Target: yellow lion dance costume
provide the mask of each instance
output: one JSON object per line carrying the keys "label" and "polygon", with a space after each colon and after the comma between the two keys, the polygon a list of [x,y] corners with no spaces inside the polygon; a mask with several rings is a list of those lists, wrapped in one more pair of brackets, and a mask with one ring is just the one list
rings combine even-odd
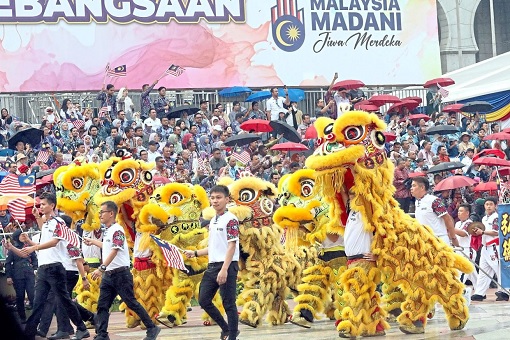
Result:
{"label": "yellow lion dance costume", "polygon": [[267,322],[272,325],[280,325],[287,321],[289,310],[285,300],[290,287],[295,288],[301,276],[301,268],[293,255],[286,254],[280,242],[281,236],[281,230],[277,225],[272,223],[272,217],[275,197],[277,190],[274,185],[261,179],[250,176],[246,176],[228,185],[234,205],[227,208],[239,219],[240,245],[241,249],[240,260],[240,275],[245,287],[236,302],[238,306],[244,306],[238,320],[242,323],[255,328],[262,323],[262,319],[268,310]]}
{"label": "yellow lion dance costume", "polygon": [[315,123],[319,138],[314,154],[307,159],[306,166],[317,171],[317,187],[330,205],[330,216],[333,223],[346,222],[346,208],[342,193],[345,189],[354,191],[355,198],[351,203],[351,208],[360,213],[367,232],[374,233],[371,251],[377,258],[376,266],[357,266],[355,261],[340,277],[346,303],[337,328],[341,337],[366,336],[380,334],[382,328],[387,328],[379,304],[379,295],[375,291],[375,285],[381,275],[391,286],[400,288],[405,298],[401,306],[402,312],[397,320],[403,333],[423,333],[427,321],[426,314],[437,301],[443,305],[451,330],[462,330],[468,321],[468,309],[463,294],[463,286],[458,279],[459,271],[469,273],[474,269],[470,262],[454,252],[452,248],[435,237],[430,227],[421,225],[413,218],[403,212],[394,198],[393,176],[394,166],[386,157],[385,150],[384,123],[371,114],[359,111],[345,113],[335,121],[328,118],[319,118]]}
{"label": "yellow lion dance costume", "polygon": [[[308,169],[301,169],[292,174],[284,175],[279,182],[279,207],[274,214],[273,219],[276,224],[286,229],[285,245],[287,253],[295,255],[303,270],[303,276],[297,288],[298,294],[295,299],[296,304],[290,322],[309,329],[314,318],[317,319],[319,313],[325,313],[330,318],[334,320],[335,300],[339,306],[338,297],[337,274],[346,263],[346,259],[341,236],[342,228],[329,223],[328,213],[329,207],[314,191],[316,174],[314,170]],[[331,239],[338,239],[340,245],[328,246]]]}
{"label": "yellow lion dance costume", "polygon": [[[73,219],[74,225],[81,224],[83,231],[83,237],[102,240],[103,234],[97,219],[98,207],[94,201],[94,196],[99,190],[101,186],[100,181],[100,176],[98,164],[92,163],[87,163],[82,160],[76,160],[69,165],[60,167],[55,171],[53,175],[57,199],[57,209],[62,211]],[[80,278],[75,290],[77,294],[77,301],[87,309],[93,312],[97,312],[97,303],[99,295],[99,289],[100,279],[94,280],[88,274],[88,280],[90,284],[89,290],[83,290]],[[83,243],[82,248],[83,254],[85,259],[92,267],[96,268],[100,265],[101,249],[95,245],[88,246]]]}
{"label": "yellow lion dance costume", "polygon": [[[132,158],[130,153],[123,149],[119,149],[116,153],[117,157],[113,157],[100,163],[99,168],[101,183],[101,187],[94,197],[95,204],[99,207],[104,201],[113,201],[119,208],[119,213],[116,221],[124,228],[129,247],[133,249],[133,266],[132,270],[135,296],[153,319],[153,321],[162,304],[159,298],[164,290],[161,280],[157,275],[156,266],[150,262],[150,253],[139,251],[139,238],[141,234],[138,229],[140,225],[139,218],[141,208],[147,204],[154,191],[153,177],[151,171],[154,167],[154,163],[147,163]],[[132,328],[141,324],[138,316],[126,307],[125,304],[121,304],[120,309],[125,311],[127,327]],[[94,223],[98,223],[99,217],[97,213],[95,219]]]}
{"label": "yellow lion dance costume", "polygon": [[[204,272],[208,265],[208,257],[184,258],[185,265],[190,272],[186,273],[174,268],[168,268],[162,253],[158,246],[151,241],[150,234],[156,235],[181,249],[188,249],[195,250],[207,247],[207,239],[208,233],[207,229],[201,227],[200,218],[202,210],[210,205],[207,194],[203,188],[197,185],[193,186],[189,184],[175,183],[170,183],[156,189],[149,203],[143,207],[140,213],[140,229],[143,233],[141,248],[149,248],[153,251],[152,260],[156,265],[160,277],[164,278],[164,284],[171,283],[170,287],[166,290],[166,299],[164,294],[157,298],[162,302],[162,307],[158,313],[157,320],[169,327],[186,324],[187,316],[187,307],[193,296],[198,297],[198,288]],[[215,299],[215,303],[220,309],[221,302]],[[209,317],[204,314],[204,319]]]}

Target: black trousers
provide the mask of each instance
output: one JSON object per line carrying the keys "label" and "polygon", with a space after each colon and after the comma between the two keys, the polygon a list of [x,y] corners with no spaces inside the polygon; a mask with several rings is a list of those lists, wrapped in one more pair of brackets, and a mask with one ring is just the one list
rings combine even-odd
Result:
{"label": "black trousers", "polygon": [[[204,310],[221,328],[224,333],[229,332],[229,339],[236,339],[238,328],[238,316],[236,304],[236,284],[239,267],[237,261],[232,261],[228,269],[226,283],[220,286],[217,282],[217,276],[222,267],[223,262],[209,264],[208,268],[205,272],[200,285],[199,294],[199,304]],[[219,288],[223,306],[227,314],[228,324],[223,317],[212,301]]]}
{"label": "black trousers", "polygon": [[107,271],[103,274],[100,286],[100,293],[98,301],[96,320],[96,333],[98,339],[105,339],[109,336],[107,331],[110,313],[109,310],[116,296],[119,295],[129,308],[136,313],[147,328],[151,328],[156,327],[147,312],[136,299],[134,295],[133,278],[129,269],[126,269],[109,275]]}
{"label": "black trousers", "polygon": [[[48,296],[47,303],[40,321],[38,329],[45,334],[47,334],[49,330],[54,313],[57,318],[57,330],[63,332],[72,333],[74,330],[70,324],[70,320],[65,310],[61,304],[57,304],[54,291],[52,289]],[[72,299],[73,290],[79,278],[79,272],[75,271],[66,271],[66,286],[68,294]],[[91,320],[94,316],[94,314],[83,307],[77,302],[73,301],[80,314],[82,320],[85,321]]]}
{"label": "black trousers", "polygon": [[400,207],[405,213],[409,213],[409,211],[411,199],[410,197],[405,197],[407,198],[396,198],[397,202],[399,203]]}
{"label": "black trousers", "polygon": [[62,305],[70,319],[76,326],[78,330],[86,331],[86,327],[76,307],[72,301],[67,290],[66,281],[66,273],[65,269],[61,263],[56,263],[45,266],[40,266],[37,273],[37,280],[35,288],[35,301],[32,314],[27,321],[25,329],[25,335],[27,339],[33,339],[35,336],[39,322],[44,311],[50,290],[54,291],[56,300],[58,304]]}
{"label": "black trousers", "polygon": [[28,268],[23,268],[22,273],[15,273],[18,277],[13,279],[13,284],[16,294],[16,305],[18,314],[21,320],[26,320],[25,305],[25,291],[32,306],[34,305],[35,277],[32,267],[26,267]]}

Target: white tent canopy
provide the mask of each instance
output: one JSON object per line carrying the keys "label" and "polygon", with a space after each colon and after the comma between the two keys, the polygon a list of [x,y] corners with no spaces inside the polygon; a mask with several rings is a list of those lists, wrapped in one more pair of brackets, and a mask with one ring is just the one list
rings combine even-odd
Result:
{"label": "white tent canopy", "polygon": [[495,93],[507,90],[510,90],[510,51],[503,54],[463,68],[447,73],[442,76],[452,78],[456,84],[446,87],[449,92],[449,96],[443,100],[446,102],[455,102],[468,99],[487,94]]}

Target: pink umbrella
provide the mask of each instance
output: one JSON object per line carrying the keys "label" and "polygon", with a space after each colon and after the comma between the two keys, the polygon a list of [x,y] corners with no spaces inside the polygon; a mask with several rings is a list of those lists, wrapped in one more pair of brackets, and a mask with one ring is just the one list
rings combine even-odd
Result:
{"label": "pink umbrella", "polygon": [[475,180],[470,178],[471,177],[463,176],[459,176],[455,175],[457,176],[452,176],[442,180],[434,187],[434,191],[439,191],[450,190],[459,188],[473,185],[477,183]]}
{"label": "pink umbrella", "polygon": [[332,90],[337,90],[340,88],[344,88],[348,90],[356,89],[362,87],[366,85],[362,82],[358,80],[343,80],[338,82],[333,85]]}
{"label": "pink umbrella", "polygon": [[423,100],[422,99],[422,98],[415,96],[412,96],[408,97],[402,98],[402,101],[409,100],[415,101],[416,102],[420,104],[421,104]]}
{"label": "pink umbrella", "polygon": [[357,104],[354,106],[356,110],[360,110],[368,112],[372,112],[379,111],[379,107],[375,105],[371,104]]}
{"label": "pink umbrella", "polygon": [[271,150],[288,151],[307,151],[308,149],[309,148],[304,145],[299,143],[289,142],[285,142],[283,143],[277,144],[270,148]]}
{"label": "pink umbrella", "polygon": [[449,104],[451,105],[447,105],[442,108],[442,112],[461,112],[461,108],[465,105],[463,104]]}
{"label": "pink umbrella", "polygon": [[388,110],[388,112],[389,112],[393,111],[402,107],[406,107],[410,110],[413,110],[419,106],[419,103],[415,101],[411,100],[403,100],[399,102],[392,105]]}
{"label": "pink umbrella", "polygon": [[377,106],[381,106],[388,103],[397,103],[401,101],[398,97],[391,95],[373,95],[369,100],[370,104],[376,105]]}
{"label": "pink umbrella", "polygon": [[455,84],[455,82],[453,79],[449,78],[435,78],[426,82],[423,86],[424,88],[428,88],[432,86],[440,84],[439,85],[442,87],[449,86]]}

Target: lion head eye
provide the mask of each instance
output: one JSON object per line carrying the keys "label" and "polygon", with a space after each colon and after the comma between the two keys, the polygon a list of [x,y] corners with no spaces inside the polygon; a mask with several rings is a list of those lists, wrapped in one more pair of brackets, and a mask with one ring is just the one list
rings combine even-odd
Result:
{"label": "lion head eye", "polygon": [[74,188],[74,189],[78,189],[78,190],[82,188],[84,184],[84,182],[83,178],[77,177],[72,178],[72,181],[71,181]]}
{"label": "lion head eye", "polygon": [[349,126],[343,132],[346,139],[346,140],[353,141],[357,141],[364,137],[365,131],[364,127],[360,126]]}
{"label": "lion head eye", "polygon": [[119,174],[119,178],[120,180],[123,184],[130,183],[134,180],[135,176],[135,171],[132,169],[123,169]]}
{"label": "lion head eye", "polygon": [[170,196],[170,204],[175,204],[179,202],[184,198],[180,193],[176,192]]}
{"label": "lion head eye", "polygon": [[306,179],[301,182],[301,195],[306,198],[311,196],[313,192],[314,185],[314,181],[310,179]]}
{"label": "lion head eye", "polygon": [[244,203],[249,203],[255,200],[257,196],[254,190],[252,189],[241,189],[239,193],[239,201],[243,202]]}

